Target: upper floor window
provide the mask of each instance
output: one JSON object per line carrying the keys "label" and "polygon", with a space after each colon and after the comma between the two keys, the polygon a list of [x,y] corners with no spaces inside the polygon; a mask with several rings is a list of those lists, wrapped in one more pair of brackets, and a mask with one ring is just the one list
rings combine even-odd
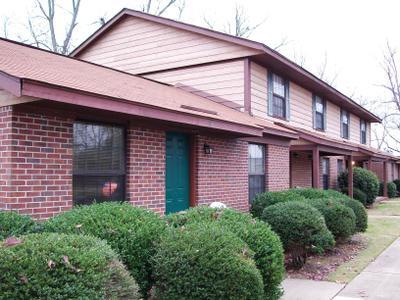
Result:
{"label": "upper floor window", "polygon": [[326,102],[320,97],[316,95],[314,95],[313,100],[314,124],[314,129],[325,131],[326,129]]}
{"label": "upper floor window", "polygon": [[360,140],[361,144],[366,144],[367,142],[367,126],[366,121],[362,120],[360,120]]}
{"label": "upper floor window", "polygon": [[248,160],[249,182],[249,201],[251,202],[257,194],[261,193],[265,191],[265,146],[257,144],[248,144]]}
{"label": "upper floor window", "polygon": [[349,139],[349,130],[350,120],[350,116],[348,112],[344,110],[341,110],[341,137],[347,139]]}
{"label": "upper floor window", "polygon": [[125,179],[125,152],[124,129],[118,126],[81,122],[75,122],[73,128],[73,200],[75,205],[90,204],[95,202],[114,201],[124,201],[125,189],[124,185]]}
{"label": "upper floor window", "polygon": [[268,86],[269,90],[268,109],[269,115],[280,118],[288,119],[289,115],[289,82],[283,78],[273,73],[268,73]]}

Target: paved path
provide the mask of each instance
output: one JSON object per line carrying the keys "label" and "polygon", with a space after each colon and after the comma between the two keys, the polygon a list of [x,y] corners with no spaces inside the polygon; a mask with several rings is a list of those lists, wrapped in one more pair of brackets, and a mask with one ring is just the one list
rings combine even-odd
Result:
{"label": "paved path", "polygon": [[381,300],[391,300],[400,299],[400,238],[394,242],[385,250],[371,263],[352,281],[342,290],[334,300],[357,299]]}
{"label": "paved path", "polygon": [[301,279],[285,279],[282,285],[284,289],[284,294],[281,300],[328,300],[333,298],[344,286],[344,284],[339,284],[331,282],[323,281],[317,281]]}

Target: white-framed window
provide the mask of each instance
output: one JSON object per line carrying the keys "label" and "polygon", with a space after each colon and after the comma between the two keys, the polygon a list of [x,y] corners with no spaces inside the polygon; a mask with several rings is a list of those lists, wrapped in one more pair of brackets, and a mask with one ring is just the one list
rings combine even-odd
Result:
{"label": "white-framed window", "polygon": [[251,203],[257,194],[261,193],[265,191],[265,155],[266,149],[265,145],[257,144],[248,144],[248,170],[249,176],[248,180],[249,184],[249,202]]}
{"label": "white-framed window", "polygon": [[272,73],[268,73],[268,88],[269,92],[268,101],[268,112],[270,116],[278,118],[287,119],[289,118],[289,81],[282,77],[276,74]]}
{"label": "white-framed window", "polygon": [[313,99],[314,125],[314,129],[325,131],[326,129],[326,101],[320,97],[314,94]]}
{"label": "white-framed window", "polygon": [[347,139],[349,139],[350,120],[350,115],[347,111],[342,109],[341,112],[340,120],[341,122],[341,137]]}

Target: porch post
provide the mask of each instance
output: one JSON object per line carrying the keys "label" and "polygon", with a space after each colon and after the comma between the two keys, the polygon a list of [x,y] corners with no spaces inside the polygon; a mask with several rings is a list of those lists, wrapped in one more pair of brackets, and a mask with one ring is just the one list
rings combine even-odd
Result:
{"label": "porch post", "polygon": [[320,179],[320,155],[318,146],[315,146],[312,150],[312,167],[313,165],[312,174],[312,184],[313,188],[320,188],[320,183],[319,185]]}
{"label": "porch post", "polygon": [[372,161],[371,157],[369,157],[368,164],[368,168],[367,169],[371,171],[372,167]]}
{"label": "porch post", "polygon": [[383,195],[384,197],[388,197],[387,184],[387,162],[386,159],[383,163]]}
{"label": "porch post", "polygon": [[353,170],[352,159],[352,155],[348,155],[350,156],[347,156],[348,168],[348,193],[349,197],[353,198]]}

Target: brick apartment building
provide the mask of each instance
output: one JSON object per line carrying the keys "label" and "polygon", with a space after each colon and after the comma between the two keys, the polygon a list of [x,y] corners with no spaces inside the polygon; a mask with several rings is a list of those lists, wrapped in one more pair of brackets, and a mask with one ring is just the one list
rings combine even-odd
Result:
{"label": "brick apartment building", "polygon": [[399,178],[397,158],[389,154],[380,152],[370,146],[372,122],[380,122],[379,118],[313,75],[263,44],[163,18],[124,9],[67,57],[2,39],[0,45],[0,209],[18,211],[42,220],[77,205],[105,201],[127,201],[162,213],[182,210],[192,206],[220,201],[238,210],[247,211],[253,195],[266,190],[283,190],[292,187],[336,188],[337,173],[353,164],[372,169],[384,182]]}

